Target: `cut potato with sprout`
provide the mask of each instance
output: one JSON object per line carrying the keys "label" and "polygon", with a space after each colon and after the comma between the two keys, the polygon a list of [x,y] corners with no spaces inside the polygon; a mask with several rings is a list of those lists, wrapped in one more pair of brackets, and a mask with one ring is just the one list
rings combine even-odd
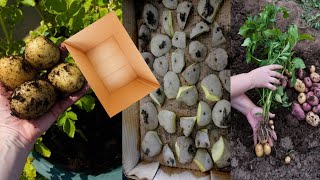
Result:
{"label": "cut potato with sprout", "polygon": [[174,112],[166,110],[161,110],[158,115],[159,124],[170,134],[172,134],[176,132],[176,114]]}
{"label": "cut potato with sprout", "polygon": [[169,67],[169,64],[167,58],[164,56],[160,56],[162,57],[159,57],[154,60],[153,67],[154,71],[160,76],[164,76],[167,72]]}
{"label": "cut potato with sprout", "polygon": [[170,71],[168,72],[167,72],[163,79],[164,85],[164,92],[168,99],[172,99],[176,97],[178,93],[180,85],[180,81],[179,78],[174,72]]}
{"label": "cut potato with sprout", "polygon": [[183,132],[183,133],[187,138],[190,135],[192,131],[196,121],[196,117],[181,117],[180,120],[180,127],[182,128]]}
{"label": "cut potato with sprout", "polygon": [[192,64],[185,69],[182,74],[181,74],[184,79],[185,79],[188,84],[189,85],[193,85],[197,83],[199,79],[200,75],[200,65],[199,63],[195,63],[193,64]]}
{"label": "cut potato with sprout", "polygon": [[170,40],[169,36],[161,34],[157,34],[151,39],[150,46],[151,53],[155,56],[158,57],[162,56],[169,51],[172,45],[171,42],[171,38]]}
{"label": "cut potato with sprout", "polygon": [[151,35],[150,30],[144,23],[143,25],[141,25],[138,31],[138,42],[139,50],[142,51],[146,48],[149,43],[151,39]]}
{"label": "cut potato with sprout", "polygon": [[200,101],[198,105],[197,114],[197,123],[199,127],[208,125],[211,121],[212,117],[211,119],[211,109],[209,105],[205,102],[204,101]]}
{"label": "cut potato with sprout", "polygon": [[163,11],[162,18],[162,26],[165,32],[168,36],[173,37],[174,32],[173,27],[172,16],[172,12],[170,11]]}
{"label": "cut potato with sprout", "polygon": [[148,3],[148,4],[145,5],[143,11],[143,18],[146,24],[150,29],[154,30],[158,27],[159,19],[159,15],[158,11],[153,5]]}
{"label": "cut potato with sprout", "polygon": [[219,78],[214,74],[210,74],[204,78],[201,82],[201,87],[205,94],[205,98],[210,101],[219,101],[223,94],[222,93],[222,87]]}
{"label": "cut potato with sprout", "polygon": [[185,32],[178,32],[178,31],[174,33],[172,40],[172,45],[176,47],[177,48],[182,48],[182,49],[186,48],[186,36]]}
{"label": "cut potato with sprout", "polygon": [[147,52],[142,52],[141,54],[145,61],[148,65],[151,70],[153,69],[153,65],[155,57],[151,54],[153,53]]}
{"label": "cut potato with sprout", "polygon": [[181,73],[182,69],[184,68],[185,64],[184,52],[180,49],[177,49],[172,53],[171,57],[171,61],[172,71],[175,73]]}
{"label": "cut potato with sprout", "polygon": [[163,159],[166,164],[167,165],[171,167],[175,167],[176,166],[176,162],[175,157],[172,150],[171,149],[167,143],[163,148],[162,152],[163,158]]}
{"label": "cut potato with sprout", "polygon": [[206,149],[198,149],[195,156],[193,160],[194,163],[197,164],[197,165],[201,171],[201,172],[205,172],[209,170],[213,167],[213,162],[211,158],[209,153],[208,153]]}
{"label": "cut potato with sprout", "polygon": [[210,53],[208,55],[205,61],[206,64],[212,69],[216,71],[219,71],[224,70],[228,63],[228,57],[227,53],[224,49],[220,48],[218,48],[216,49]]}
{"label": "cut potato with sprout", "polygon": [[210,23],[212,23],[218,11],[223,0],[201,0],[198,2],[197,11],[201,17],[205,20]]}
{"label": "cut potato with sprout", "polygon": [[178,0],[162,0],[163,5],[167,8],[170,9],[176,9],[178,4]]}
{"label": "cut potato with sprout", "polygon": [[194,86],[184,86],[180,87],[177,95],[176,100],[184,103],[189,106],[195,105],[197,103],[198,97],[198,92],[196,87]]}
{"label": "cut potato with sprout", "polygon": [[190,35],[190,39],[196,38],[197,37],[202,34],[210,31],[210,28],[205,22],[201,21],[197,23],[192,29]]}
{"label": "cut potato with sprout", "polygon": [[164,102],[165,98],[165,94],[162,85],[161,87],[154,91],[150,93],[150,96],[155,103],[159,106],[161,107]]}
{"label": "cut potato with sprout", "polygon": [[181,136],[177,138],[175,145],[175,150],[178,160],[181,164],[185,164],[190,163],[193,159],[196,152],[196,149],[194,145],[193,140],[189,137]]}
{"label": "cut potato with sprout", "polygon": [[189,45],[189,53],[192,59],[195,61],[199,62],[204,61],[207,55],[207,47],[205,45],[198,41],[192,41]]}
{"label": "cut potato with sprout", "polygon": [[219,24],[215,22],[212,30],[212,46],[215,47],[220,46],[226,43],[226,40],[224,36],[220,26],[218,25]]}
{"label": "cut potato with sprout", "polygon": [[221,81],[224,88],[225,89],[230,93],[230,83],[231,71],[229,70],[225,70],[227,69],[220,71],[219,74],[220,81]]}
{"label": "cut potato with sprout", "polygon": [[143,151],[145,155],[150,156],[148,157],[153,157],[157,155],[161,152],[162,148],[162,142],[159,137],[157,133],[158,132],[152,131],[148,131],[144,137],[141,146]]}
{"label": "cut potato with sprout", "polygon": [[140,119],[144,127],[149,130],[153,130],[157,128],[158,126],[158,120],[157,116],[158,112],[156,108],[152,102],[145,102],[147,103],[143,103],[140,108]]}
{"label": "cut potato with sprout", "polygon": [[230,146],[229,142],[224,138],[221,135],[219,139],[212,147],[211,152],[212,158],[214,162],[218,168],[222,168],[226,167],[230,165],[230,159],[231,155]]}
{"label": "cut potato with sprout", "polygon": [[188,18],[191,10],[193,6],[192,7],[192,2],[186,1],[182,1],[184,2],[179,3],[177,7],[177,20],[179,28],[182,30],[184,29]]}
{"label": "cut potato with sprout", "polygon": [[229,127],[223,124],[227,124],[225,123],[229,121],[229,120],[231,109],[231,105],[229,101],[223,99],[223,100],[218,101],[215,105],[212,111],[212,119],[215,125],[220,128],[227,128]]}
{"label": "cut potato with sprout", "polygon": [[195,144],[196,148],[209,148],[210,146],[210,142],[208,133],[208,129],[202,129],[198,131],[197,131],[195,139]]}

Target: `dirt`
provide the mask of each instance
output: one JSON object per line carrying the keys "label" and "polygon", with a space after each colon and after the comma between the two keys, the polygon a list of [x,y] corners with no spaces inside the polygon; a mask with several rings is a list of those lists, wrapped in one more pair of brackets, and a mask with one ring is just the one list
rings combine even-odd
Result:
{"label": "dirt", "polygon": [[[275,143],[270,156],[259,158],[255,157],[252,130],[244,115],[232,108],[232,123],[231,138],[232,156],[231,165],[232,179],[291,179],[320,179],[320,173],[319,169],[320,165],[320,142],[318,137],[320,136],[320,128],[310,126],[304,121],[299,121],[290,115],[290,109],[279,108],[271,112],[276,113],[275,124],[275,129],[279,138]],[[245,49],[241,46],[243,39],[237,34],[240,27],[243,23],[248,15],[256,15],[266,2],[263,0],[252,1],[238,0],[232,0],[231,37],[231,59],[233,60],[231,67],[233,75],[248,72],[258,66],[245,63]],[[293,1],[280,1],[276,4],[287,7],[292,12],[290,18],[278,22],[279,26],[283,29],[288,24],[293,23],[297,24],[301,32],[305,33],[309,33],[316,37],[316,41],[305,41],[298,44],[295,49],[297,55],[303,59],[308,67],[314,63],[319,71],[320,43],[320,32],[307,26],[300,16],[303,10],[300,6]],[[254,89],[246,93],[255,104],[259,98],[258,94]],[[284,165],[284,159],[287,154],[293,159],[289,165]],[[291,98],[296,95],[290,90]]]}
{"label": "dirt", "polygon": [[77,132],[73,140],[69,137],[56,126],[52,126],[43,137],[44,137],[44,144],[51,150],[52,154],[48,160],[52,163],[64,169],[73,171],[86,173],[92,175],[96,175],[101,173],[105,173],[121,166],[122,156],[122,117],[121,113],[110,119],[100,103],[96,100],[96,106],[93,112],[87,113],[72,106],[74,112],[78,115],[78,119],[76,122],[76,127],[82,131],[88,141],[85,141]]}

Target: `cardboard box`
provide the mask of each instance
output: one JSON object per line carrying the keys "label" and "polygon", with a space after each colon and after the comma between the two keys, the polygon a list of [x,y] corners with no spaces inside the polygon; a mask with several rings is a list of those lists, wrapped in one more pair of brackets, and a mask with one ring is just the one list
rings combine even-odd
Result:
{"label": "cardboard box", "polygon": [[68,50],[90,85],[110,117],[115,115],[150,93],[160,86],[157,80],[151,71],[133,42],[114,12],[111,12],[86,28],[69,38],[64,43]]}

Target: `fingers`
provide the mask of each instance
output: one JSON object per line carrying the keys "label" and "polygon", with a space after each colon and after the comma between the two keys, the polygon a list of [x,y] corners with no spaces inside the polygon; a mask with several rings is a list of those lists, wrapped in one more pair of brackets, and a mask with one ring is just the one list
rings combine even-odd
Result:
{"label": "fingers", "polygon": [[272,147],[273,147],[273,142],[272,138],[269,137],[268,140],[269,145]]}
{"label": "fingers", "polygon": [[274,70],[278,70],[283,68],[283,66],[276,64],[271,65],[267,66],[269,69],[273,71]]}
{"label": "fingers", "polygon": [[266,85],[267,88],[274,91],[275,90],[278,88],[270,83]]}
{"label": "fingers", "polygon": [[253,131],[253,135],[254,145],[258,144],[257,143],[257,132]]}
{"label": "fingers", "polygon": [[270,76],[275,77],[275,78],[280,79],[284,78],[284,77],[281,73],[274,71],[270,71]]}
{"label": "fingers", "polygon": [[281,84],[280,80],[277,79],[273,77],[272,76],[269,80],[269,82],[275,84],[280,85]]}

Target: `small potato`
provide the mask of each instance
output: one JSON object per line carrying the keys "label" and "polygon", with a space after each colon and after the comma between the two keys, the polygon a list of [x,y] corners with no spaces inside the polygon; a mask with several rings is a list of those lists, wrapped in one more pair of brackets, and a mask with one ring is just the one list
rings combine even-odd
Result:
{"label": "small potato", "polygon": [[309,112],[312,108],[312,106],[306,102],[304,104],[303,102],[302,108],[305,112]]}
{"label": "small potato", "polygon": [[8,56],[10,57],[5,57],[0,59],[0,80],[9,90],[13,90],[15,89],[22,84],[27,81],[33,80],[37,74],[36,70],[31,67],[22,57],[14,56]]}
{"label": "small potato", "polygon": [[255,147],[255,152],[257,157],[262,157],[264,153],[263,148],[263,147],[259,142]]}
{"label": "small potato", "polygon": [[302,103],[306,102],[306,97],[305,93],[301,92],[303,93],[299,93],[298,97],[298,101],[300,104],[304,104]]}
{"label": "small potato", "polygon": [[314,73],[316,70],[315,66],[313,64],[310,68],[310,73]]}
{"label": "small potato", "polygon": [[263,148],[264,154],[268,156],[269,155],[271,154],[271,146],[267,143],[265,144],[264,144]]}
{"label": "small potato", "polygon": [[306,93],[306,97],[307,99],[312,95],[313,95],[315,94],[311,91],[310,91]]}
{"label": "small potato", "polygon": [[314,114],[319,114],[320,112],[320,105],[316,105],[318,106],[314,106],[312,109],[312,112],[316,113]]}
{"label": "small potato", "polygon": [[304,93],[310,92],[309,91],[309,90],[306,86]]}
{"label": "small potato", "polygon": [[300,93],[305,91],[305,85],[300,79],[296,79],[296,83],[295,83],[294,87],[296,91],[300,92]]}
{"label": "small potato", "polygon": [[273,120],[269,120],[269,125],[274,125],[274,121]]}
{"label": "small potato", "polygon": [[275,129],[274,125],[271,125],[270,127],[273,131]]}
{"label": "small potato", "polygon": [[52,69],[48,76],[49,81],[52,83],[55,88],[64,93],[70,94],[80,90],[84,85],[86,81],[79,68],[75,65],[67,63],[62,63]]}
{"label": "small potato", "polygon": [[304,79],[305,78],[307,74],[306,73],[303,69],[300,68],[298,71],[298,75],[299,79]]}
{"label": "small potato", "polygon": [[311,111],[307,114],[306,119],[307,123],[314,127],[317,127],[319,125],[320,119],[318,115]]}
{"label": "small potato", "polygon": [[292,77],[292,72],[289,72],[286,68],[285,72],[286,76],[290,78]]}
{"label": "small potato", "polygon": [[312,95],[307,98],[307,102],[312,106],[315,106],[319,104],[319,99],[314,95]]}
{"label": "small potato", "polygon": [[313,91],[318,88],[320,88],[320,83],[313,83],[311,87],[310,88],[311,91]]}
{"label": "small potato", "polygon": [[302,80],[304,80],[305,86],[309,88],[310,87],[312,86],[312,82],[310,77],[306,77]]}
{"label": "small potato", "polygon": [[286,165],[290,164],[291,160],[291,157],[290,156],[286,156],[285,159],[285,163]]}
{"label": "small potato", "polygon": [[318,83],[320,80],[320,75],[318,73],[314,72],[315,73],[311,73],[310,76],[311,80],[315,83]]}
{"label": "small potato", "polygon": [[314,90],[314,95],[319,98],[320,98],[320,88],[318,88]]}
{"label": "small potato", "polygon": [[299,104],[297,103],[293,103],[292,108],[291,114],[297,118],[299,120],[304,120],[305,118],[305,114],[303,110]]}

